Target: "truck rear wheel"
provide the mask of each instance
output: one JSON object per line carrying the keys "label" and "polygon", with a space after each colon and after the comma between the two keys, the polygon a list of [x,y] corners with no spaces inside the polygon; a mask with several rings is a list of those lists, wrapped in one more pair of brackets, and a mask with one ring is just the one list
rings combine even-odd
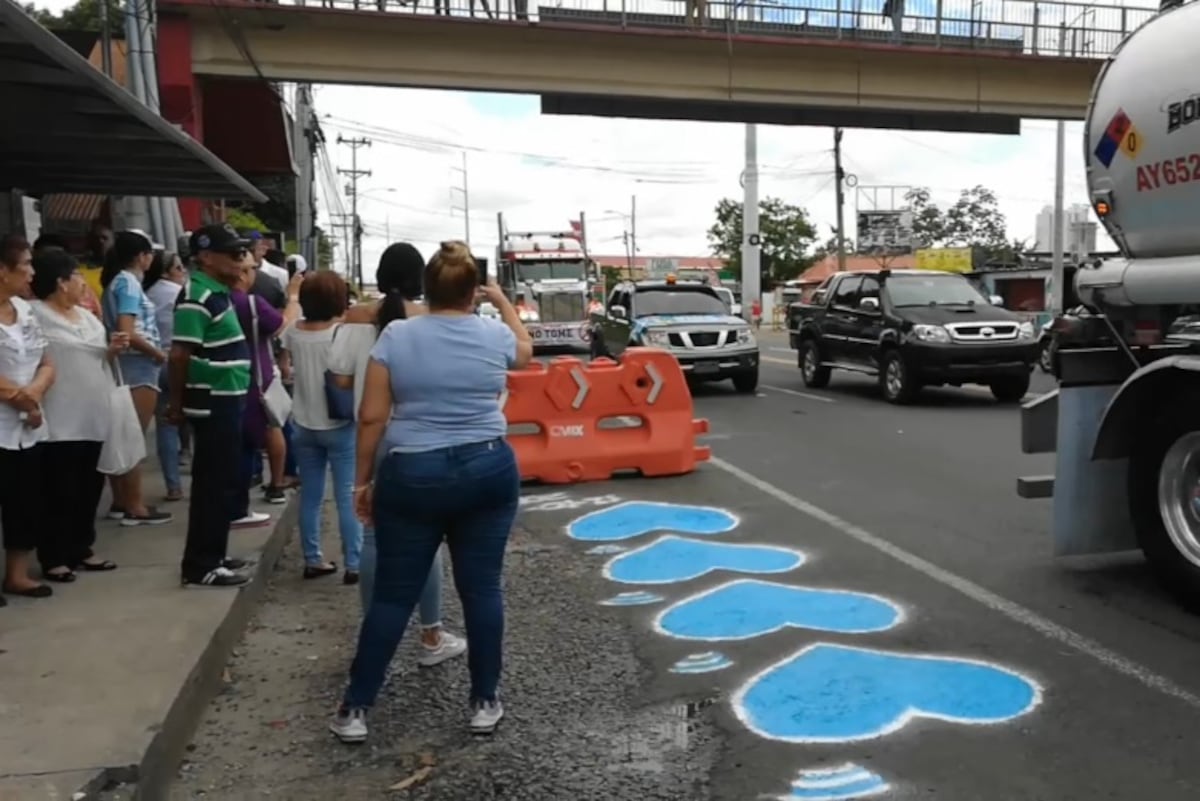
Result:
{"label": "truck rear wheel", "polygon": [[821,365],[821,357],[818,346],[815,340],[810,338],[800,341],[798,351],[798,365],[801,369],[803,382],[807,388],[823,388],[828,385],[831,377],[831,369]]}
{"label": "truck rear wheel", "polygon": [[991,391],[996,400],[1003,403],[1013,403],[1018,402],[1027,394],[1030,383],[1030,375],[1027,373],[1022,375],[1012,376],[994,380],[990,384]]}
{"label": "truck rear wheel", "polygon": [[1129,509],[1139,545],[1152,567],[1168,590],[1188,607],[1200,611],[1200,420],[1189,410],[1177,407],[1136,443],[1129,459],[1128,480]]}

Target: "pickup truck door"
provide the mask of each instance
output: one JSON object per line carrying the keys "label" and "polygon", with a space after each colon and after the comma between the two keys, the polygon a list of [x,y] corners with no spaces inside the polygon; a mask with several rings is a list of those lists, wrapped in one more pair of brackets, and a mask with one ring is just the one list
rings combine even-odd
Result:
{"label": "pickup truck door", "polygon": [[[881,306],[881,283],[877,277],[872,275],[866,275],[862,278],[856,301],[853,323],[848,323],[847,340],[847,361],[876,368],[875,360],[878,343],[883,329],[884,319]],[[867,299],[874,300],[874,309],[862,301]]]}
{"label": "pickup truck door", "polygon": [[826,361],[855,361],[851,337],[858,334],[858,320],[857,299],[862,277],[858,275],[850,275],[841,278],[830,290],[830,298],[821,323],[821,348]]}

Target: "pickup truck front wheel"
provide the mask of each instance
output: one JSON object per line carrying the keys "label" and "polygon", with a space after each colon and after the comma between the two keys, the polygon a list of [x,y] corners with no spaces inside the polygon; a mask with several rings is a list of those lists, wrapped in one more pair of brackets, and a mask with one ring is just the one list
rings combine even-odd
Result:
{"label": "pickup truck front wheel", "polygon": [[1030,377],[1027,373],[1023,375],[1013,376],[994,380],[990,385],[991,391],[996,400],[1002,403],[1013,403],[1018,402],[1028,393],[1030,382]]}
{"label": "pickup truck front wheel", "polygon": [[828,385],[831,377],[831,369],[821,365],[821,358],[818,346],[815,340],[811,339],[801,340],[798,352],[798,360],[805,386],[811,388],[823,388]]}
{"label": "pickup truck front wheel", "polygon": [[731,378],[736,391],[743,394],[754,393],[757,389],[759,378],[759,373],[757,367],[756,369],[737,373]]}
{"label": "pickup truck front wheel", "polygon": [[893,348],[884,351],[881,361],[879,377],[882,394],[889,403],[900,405],[911,403],[919,392],[921,387],[920,383],[912,373],[899,350]]}

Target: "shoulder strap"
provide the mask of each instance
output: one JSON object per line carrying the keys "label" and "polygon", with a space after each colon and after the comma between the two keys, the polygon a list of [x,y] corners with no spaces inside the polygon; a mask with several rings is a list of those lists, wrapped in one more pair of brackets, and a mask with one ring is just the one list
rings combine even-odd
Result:
{"label": "shoulder strap", "polygon": [[258,330],[259,326],[256,299],[253,294],[247,292],[247,297],[249,304],[252,323],[251,330],[252,345],[254,350],[251,355],[251,365],[252,379],[260,394],[262,394],[262,389],[260,371],[263,365],[258,365],[258,369],[254,369],[254,362],[259,353],[259,334]]}

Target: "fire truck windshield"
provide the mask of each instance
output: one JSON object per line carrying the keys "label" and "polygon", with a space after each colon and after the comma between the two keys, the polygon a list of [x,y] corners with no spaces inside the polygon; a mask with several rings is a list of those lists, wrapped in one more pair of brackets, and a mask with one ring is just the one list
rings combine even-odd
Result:
{"label": "fire truck windshield", "polygon": [[586,269],[583,261],[556,260],[552,261],[522,261],[516,264],[516,272],[519,280],[523,282],[540,281],[551,279],[569,279],[584,280],[586,276]]}

